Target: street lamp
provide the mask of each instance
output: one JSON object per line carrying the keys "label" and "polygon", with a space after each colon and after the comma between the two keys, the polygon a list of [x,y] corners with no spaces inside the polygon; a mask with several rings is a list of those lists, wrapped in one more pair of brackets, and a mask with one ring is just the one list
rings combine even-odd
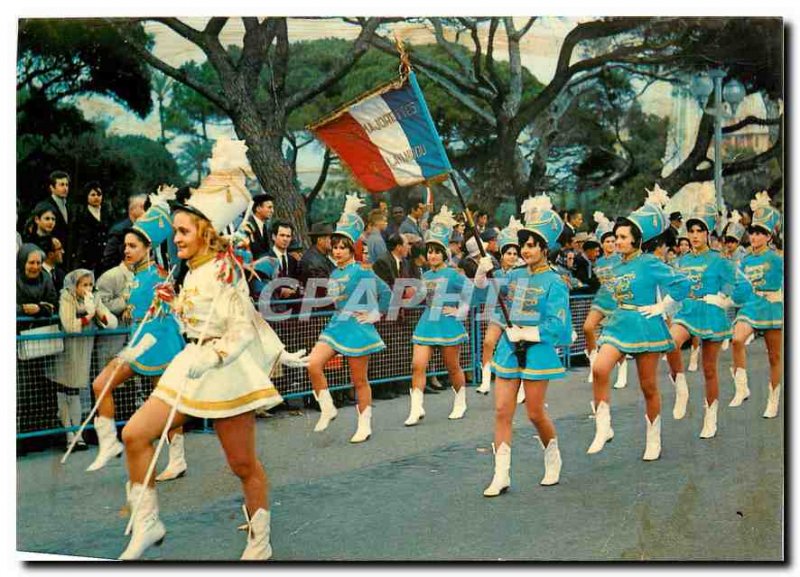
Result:
{"label": "street lamp", "polygon": [[[717,197],[718,210],[724,214],[724,203],[722,189],[722,157],[721,153],[722,135],[722,121],[733,117],[738,106],[746,95],[746,90],[742,83],[735,79],[730,80],[723,90],[722,81],[726,74],[722,69],[712,69],[706,73],[702,73],[693,77],[689,84],[689,89],[703,111],[714,116],[714,180]],[[714,93],[714,107],[706,109],[705,105],[712,92]],[[723,107],[723,98],[730,106],[732,114],[726,114]]]}

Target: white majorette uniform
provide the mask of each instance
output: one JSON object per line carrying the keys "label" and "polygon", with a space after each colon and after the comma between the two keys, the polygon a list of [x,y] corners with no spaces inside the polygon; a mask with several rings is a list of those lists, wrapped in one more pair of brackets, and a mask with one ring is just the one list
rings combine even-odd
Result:
{"label": "white majorette uniform", "polygon": [[[249,297],[246,281],[233,270],[234,265],[228,253],[208,255],[195,262],[189,262],[190,270],[186,277],[180,294],[175,300],[174,307],[184,328],[188,343],[195,343],[202,348],[213,347],[222,359],[222,365],[209,370],[198,379],[189,379],[185,386],[178,408],[181,413],[202,418],[225,418],[260,408],[270,408],[282,402],[282,398],[270,380],[270,372],[285,348],[276,334],[260,316]],[[185,351],[178,354],[166,370],[153,394],[171,405],[186,377],[187,371],[198,350],[188,346]],[[196,342],[210,315],[210,320],[203,343]]]}

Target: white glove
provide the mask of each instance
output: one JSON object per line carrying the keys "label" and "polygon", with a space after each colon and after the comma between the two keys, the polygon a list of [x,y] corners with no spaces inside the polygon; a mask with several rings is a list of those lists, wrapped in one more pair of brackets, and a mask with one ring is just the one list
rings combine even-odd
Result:
{"label": "white glove", "polygon": [[83,301],[84,307],[86,311],[88,317],[94,316],[96,312],[96,305],[92,293],[88,293],[84,296]]}
{"label": "white glove", "polygon": [[469,310],[469,306],[464,304],[457,307],[451,306],[444,306],[442,309],[442,313],[447,316],[453,317],[459,320],[463,320],[467,317]]}
{"label": "white glove", "polygon": [[124,362],[130,364],[156,344],[157,340],[152,334],[146,333],[134,347],[127,346],[118,353],[117,358]]}
{"label": "white glove", "polygon": [[479,259],[476,274],[480,274],[486,276],[488,272],[494,268],[493,258],[489,255],[487,255]]}
{"label": "white glove", "polygon": [[220,358],[211,346],[202,347],[194,343],[187,344],[186,350],[192,347],[190,355],[191,360],[187,375],[190,379],[196,379],[201,377],[209,370],[220,365]]}
{"label": "white glove", "polygon": [[355,314],[356,320],[361,324],[374,324],[380,320],[380,312],[377,310],[373,310],[368,312],[360,312]]}
{"label": "white glove", "polygon": [[280,363],[284,366],[291,368],[303,368],[308,367],[309,357],[306,353],[306,349],[304,348],[292,353],[285,351],[280,355]]}
{"label": "white glove", "polygon": [[487,273],[493,269],[494,265],[491,256],[487,255],[480,258],[478,264],[473,282],[477,288],[482,289],[486,287],[488,283],[487,278]]}
{"label": "white glove", "polygon": [[506,327],[505,330],[506,334],[510,341],[515,343],[521,341],[534,342],[540,342],[540,338],[538,326],[523,326],[513,325],[510,327]]}
{"label": "white glove", "polygon": [[721,293],[713,294],[706,295],[701,299],[705,302],[712,305],[726,310],[734,306],[733,300],[727,296]]}
{"label": "white glove", "polygon": [[668,295],[659,302],[655,304],[642,306],[639,310],[646,318],[653,318],[662,315],[673,316],[675,312],[677,312],[681,306]]}

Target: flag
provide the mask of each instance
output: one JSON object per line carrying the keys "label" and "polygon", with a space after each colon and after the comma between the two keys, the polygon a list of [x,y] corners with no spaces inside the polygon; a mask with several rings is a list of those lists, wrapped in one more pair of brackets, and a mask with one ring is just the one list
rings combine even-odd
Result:
{"label": "flag", "polygon": [[370,192],[382,192],[398,186],[411,186],[446,176],[452,169],[413,71],[400,81],[386,85],[308,127],[315,135],[337,154],[359,183]]}

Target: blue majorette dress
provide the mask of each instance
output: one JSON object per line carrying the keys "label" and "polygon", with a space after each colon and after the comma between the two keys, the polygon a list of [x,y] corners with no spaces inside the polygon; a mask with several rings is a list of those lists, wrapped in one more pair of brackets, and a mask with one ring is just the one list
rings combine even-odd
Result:
{"label": "blue majorette dress", "polygon": [[[444,267],[438,270],[427,270],[422,277],[422,288],[425,292],[426,307],[417,323],[412,338],[413,344],[431,346],[451,346],[460,344],[468,341],[468,336],[462,321],[452,316],[442,314],[443,306],[457,307],[463,302],[471,302],[473,294],[472,285],[465,276],[452,268]],[[462,295],[462,291],[470,293]]]}
{"label": "blue majorette dress", "polygon": [[739,263],[740,269],[752,285],[754,293],[738,312],[734,322],[745,322],[756,330],[782,329],[783,323],[783,295],[782,291],[783,275],[783,257],[769,247],[765,247],[756,253],[751,250]]}
{"label": "blue majorette dress", "polygon": [[[618,252],[611,255],[600,257],[595,264],[594,269],[596,275],[602,286],[607,286],[612,274],[613,267],[618,265],[622,259]],[[609,316],[617,304],[608,290],[598,292],[593,299],[590,309],[599,312],[605,316]]]}
{"label": "blue majorette dress", "polygon": [[513,324],[521,326],[538,326],[541,343],[524,343],[527,347],[525,367],[520,367],[515,352],[515,343],[510,342],[505,332],[501,335],[491,365],[493,374],[504,379],[545,380],[563,378],[565,371],[555,347],[570,344],[572,330],[568,288],[562,278],[546,264],[532,272],[526,267],[513,269],[508,275],[508,284],[500,288],[502,296],[506,291],[511,306],[509,311]]}
{"label": "blue majorette dress", "polygon": [[607,288],[601,287],[601,291],[609,291],[615,302],[615,308],[609,317],[598,341],[598,347],[608,343],[624,353],[663,352],[672,350],[674,343],[664,319],[661,315],[647,319],[639,309],[643,306],[656,304],[657,298],[657,289],[679,302],[689,293],[690,283],[688,279],[654,256],[636,251],[629,259],[623,258],[614,269]]}
{"label": "blue majorette dress", "polygon": [[689,253],[678,258],[676,264],[676,270],[687,277],[691,284],[690,292],[683,302],[680,310],[674,315],[672,322],[686,328],[690,335],[699,337],[703,340],[721,341],[732,337],[732,328],[725,309],[704,301],[703,296],[721,293],[732,298],[736,304],[742,304],[751,298],[752,290],[750,283],[737,269],[733,261],[722,256],[719,252],[706,247],[702,251]]}
{"label": "blue majorette dress", "polygon": [[343,267],[337,267],[330,276],[328,287],[328,296],[334,300],[335,312],[320,336],[319,341],[327,344],[337,352],[347,357],[357,357],[381,351],[386,347],[374,325],[369,323],[360,323],[352,314],[359,311],[378,310],[385,312],[388,308],[391,297],[391,289],[373,271],[362,268],[358,262],[353,262]]}
{"label": "blue majorette dress", "polygon": [[[151,334],[156,340],[156,344],[135,359],[130,365],[131,369],[138,374],[149,376],[161,375],[175,356],[184,348],[185,343],[178,323],[173,314],[169,305],[160,301],[155,304],[156,310],[147,321],[135,341],[131,342],[131,346],[137,345],[146,334]],[[164,281],[166,275],[151,261],[136,267],[132,281],[129,300],[132,320],[131,337],[136,333],[154,299],[155,286]]]}

